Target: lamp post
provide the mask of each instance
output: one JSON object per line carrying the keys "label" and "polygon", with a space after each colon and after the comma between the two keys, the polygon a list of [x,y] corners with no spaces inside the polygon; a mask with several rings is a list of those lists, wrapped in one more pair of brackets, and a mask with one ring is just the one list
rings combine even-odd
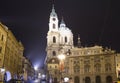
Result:
{"label": "lamp post", "polygon": [[5,69],[4,68],[0,68],[1,80],[3,83],[4,79]]}
{"label": "lamp post", "polygon": [[66,55],[61,54],[59,56],[58,54],[58,58],[60,61],[60,66],[61,78],[61,83],[62,83],[62,72],[64,68],[64,61],[66,57],[64,56]]}
{"label": "lamp post", "polygon": [[34,67],[35,73],[35,79],[38,79],[38,67],[36,66]]}

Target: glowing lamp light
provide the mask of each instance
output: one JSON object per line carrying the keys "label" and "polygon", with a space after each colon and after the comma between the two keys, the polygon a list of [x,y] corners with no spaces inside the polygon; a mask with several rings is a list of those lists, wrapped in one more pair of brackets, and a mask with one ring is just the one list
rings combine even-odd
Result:
{"label": "glowing lamp light", "polygon": [[42,74],[41,79],[45,79],[46,77],[46,75],[44,74]]}
{"label": "glowing lamp light", "polygon": [[45,74],[42,74],[42,78],[45,78]]}
{"label": "glowing lamp light", "polygon": [[41,78],[41,73],[38,73],[38,78]]}
{"label": "glowing lamp light", "polygon": [[36,70],[38,70],[38,67],[36,66],[33,68]]}
{"label": "glowing lamp light", "polygon": [[61,54],[62,55],[58,55],[58,59],[60,60],[64,60],[65,59],[65,55]]}
{"label": "glowing lamp light", "polygon": [[65,77],[64,80],[65,82],[69,82],[69,78],[67,77]]}
{"label": "glowing lamp light", "polygon": [[3,68],[1,68],[1,72],[5,72],[5,69]]}

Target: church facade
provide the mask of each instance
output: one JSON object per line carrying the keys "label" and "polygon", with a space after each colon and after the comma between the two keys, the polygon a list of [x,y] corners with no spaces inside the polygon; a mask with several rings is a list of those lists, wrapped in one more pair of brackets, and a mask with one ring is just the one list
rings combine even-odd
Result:
{"label": "church facade", "polygon": [[[115,51],[107,48],[104,48],[101,46],[96,45],[91,47],[82,47],[81,44],[79,35],[78,37],[78,47],[75,47],[73,44],[73,34],[72,32],[66,25],[63,18],[62,19],[60,23],[56,12],[55,13],[54,5],[50,14],[49,23],[49,30],[47,34],[47,43],[46,50],[47,54],[46,59],[47,73],[47,77],[50,83],[89,83],[111,83],[116,80],[117,80],[116,69],[116,55],[117,55]],[[65,58],[63,59],[59,59],[58,55],[62,57],[63,54]]]}

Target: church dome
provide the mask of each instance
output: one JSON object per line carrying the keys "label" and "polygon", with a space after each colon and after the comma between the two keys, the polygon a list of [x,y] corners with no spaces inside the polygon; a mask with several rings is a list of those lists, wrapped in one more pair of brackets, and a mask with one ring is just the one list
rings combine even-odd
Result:
{"label": "church dome", "polygon": [[69,28],[65,27],[60,27],[59,30],[61,34],[72,34],[71,30]]}
{"label": "church dome", "polygon": [[59,30],[61,34],[72,34],[71,30],[68,28],[67,28],[65,23],[63,19],[61,21]]}

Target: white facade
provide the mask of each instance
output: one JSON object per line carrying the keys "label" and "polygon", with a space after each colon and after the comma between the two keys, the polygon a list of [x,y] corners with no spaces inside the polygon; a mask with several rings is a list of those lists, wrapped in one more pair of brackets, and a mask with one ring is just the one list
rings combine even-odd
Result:
{"label": "white facade", "polygon": [[[61,53],[64,53],[64,51],[65,50],[71,49],[73,46],[73,35],[70,29],[66,27],[66,25],[63,20],[62,18],[62,20],[59,27],[58,23],[59,25],[58,21],[59,22],[57,15],[54,8],[54,5],[50,14],[49,25],[49,30],[47,34],[47,57],[55,57],[55,55],[57,55]],[[61,50],[61,48],[65,47],[63,48],[65,49],[63,50]]]}
{"label": "white facade", "polygon": [[[116,80],[116,63],[115,59],[116,55],[114,51],[110,49],[105,49],[101,46],[97,46],[97,45],[90,47],[81,47],[80,37],[78,37],[78,47],[74,47],[73,42],[73,34],[71,30],[67,27],[63,19],[61,21],[59,26],[59,21],[53,5],[53,7],[52,10],[50,14],[49,25],[49,30],[47,34],[47,45],[46,50],[47,54],[46,61],[48,73],[48,78],[53,78],[51,79],[55,82],[60,82],[61,78],[69,78],[69,83],[110,83],[115,80]],[[60,54],[64,54],[66,56],[65,60],[61,62],[58,58],[58,54],[59,56]],[[63,63],[62,65],[60,64]],[[62,72],[61,70],[62,67]]]}

